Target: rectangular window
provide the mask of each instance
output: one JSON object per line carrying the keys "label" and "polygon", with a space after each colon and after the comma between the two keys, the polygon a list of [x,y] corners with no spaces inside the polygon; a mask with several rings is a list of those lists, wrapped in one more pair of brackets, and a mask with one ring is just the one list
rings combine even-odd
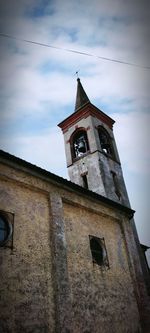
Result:
{"label": "rectangular window", "polygon": [[104,266],[108,268],[109,268],[109,264],[108,259],[106,248],[104,238],[100,238],[93,236],[90,235],[89,237],[90,241],[90,247],[92,256],[93,264],[96,264],[100,266]]}
{"label": "rectangular window", "polygon": [[115,192],[119,200],[120,200],[121,196],[121,193],[120,192],[118,179],[116,173],[113,171],[111,171],[111,172],[113,179],[114,186],[115,190]]}
{"label": "rectangular window", "polygon": [[87,175],[84,174],[83,176],[82,174],[83,186],[86,190],[87,188],[88,190],[88,186]]}

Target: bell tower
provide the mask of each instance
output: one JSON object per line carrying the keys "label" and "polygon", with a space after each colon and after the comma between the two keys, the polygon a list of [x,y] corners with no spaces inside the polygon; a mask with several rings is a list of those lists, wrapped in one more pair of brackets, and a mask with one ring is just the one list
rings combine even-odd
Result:
{"label": "bell tower", "polygon": [[58,125],[62,129],[64,136],[65,148],[68,172],[71,181],[92,191],[107,197],[112,200],[119,202],[129,207],[129,201],[124,181],[119,157],[113,132],[113,128],[114,120],[107,115],[91,103],[81,83],[79,77],[77,80],[77,90],[75,108],[74,114],[72,114]]}

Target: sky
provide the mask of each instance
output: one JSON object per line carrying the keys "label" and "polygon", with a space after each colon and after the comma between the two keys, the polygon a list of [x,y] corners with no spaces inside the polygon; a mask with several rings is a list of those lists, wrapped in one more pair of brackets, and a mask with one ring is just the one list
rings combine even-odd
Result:
{"label": "sky", "polygon": [[[149,163],[150,159],[149,138],[150,112],[150,98],[149,94],[150,78],[150,6],[149,0],[79,0],[21,0],[0,0],[0,148],[58,175],[68,179],[66,164],[63,136],[57,124],[74,112],[77,82],[76,71],[91,102],[115,120],[114,133],[122,165],[123,172],[132,208],[136,210],[135,219],[140,241],[150,247],[150,226],[149,222],[150,210],[149,200],[150,194],[150,170]],[[101,57],[133,64],[131,65],[102,59]],[[53,47],[48,47],[38,44],[45,44]],[[23,41],[24,39],[35,43]],[[150,261],[150,250],[148,256]],[[66,50],[78,51],[72,52]]]}

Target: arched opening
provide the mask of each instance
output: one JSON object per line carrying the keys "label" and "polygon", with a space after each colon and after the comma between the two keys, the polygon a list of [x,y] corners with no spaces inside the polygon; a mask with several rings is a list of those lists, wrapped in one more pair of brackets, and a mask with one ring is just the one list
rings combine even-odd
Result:
{"label": "arched opening", "polygon": [[115,156],[114,151],[112,143],[112,140],[110,136],[106,130],[102,127],[102,126],[98,128],[99,139],[100,141],[102,151],[106,154],[112,157],[113,159]]}
{"label": "arched opening", "polygon": [[72,155],[73,159],[78,157],[82,157],[83,155],[89,151],[89,147],[87,135],[86,131],[83,129],[78,129],[74,134],[72,138]]}

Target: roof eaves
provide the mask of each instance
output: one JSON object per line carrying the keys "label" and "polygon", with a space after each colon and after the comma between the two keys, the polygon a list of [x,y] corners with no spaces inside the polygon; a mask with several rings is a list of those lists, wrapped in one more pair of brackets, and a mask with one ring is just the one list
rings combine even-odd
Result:
{"label": "roof eaves", "polygon": [[77,192],[97,200],[103,202],[108,205],[112,206],[127,213],[130,219],[132,218],[135,212],[135,211],[130,208],[123,205],[94,192],[84,188],[70,181],[52,173],[42,168],[15,156],[9,153],[2,150],[0,150],[0,158],[3,162],[4,163],[8,165],[12,165],[15,164],[14,168],[15,166],[16,168],[16,164],[20,166],[25,168],[27,172],[34,175],[35,176],[39,176],[47,180],[50,180],[58,184],[59,183],[71,191],[77,191]]}

